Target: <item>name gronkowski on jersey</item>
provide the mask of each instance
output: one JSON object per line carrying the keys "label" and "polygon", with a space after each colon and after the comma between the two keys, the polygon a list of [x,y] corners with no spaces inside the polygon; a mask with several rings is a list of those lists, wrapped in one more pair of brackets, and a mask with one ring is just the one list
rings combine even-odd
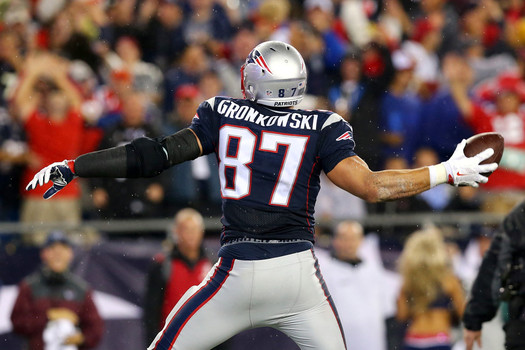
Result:
{"label": "name gronkowski on jersey", "polygon": [[320,187],[319,175],[322,169],[327,174],[342,160],[355,154],[352,127],[340,116],[330,111],[310,110],[272,109],[249,100],[215,97],[201,103],[190,127],[197,135],[202,145],[204,154],[215,152],[218,160],[223,214],[221,221],[224,226],[221,238],[221,243],[246,238],[268,240],[308,240],[313,242],[314,228],[314,206]]}

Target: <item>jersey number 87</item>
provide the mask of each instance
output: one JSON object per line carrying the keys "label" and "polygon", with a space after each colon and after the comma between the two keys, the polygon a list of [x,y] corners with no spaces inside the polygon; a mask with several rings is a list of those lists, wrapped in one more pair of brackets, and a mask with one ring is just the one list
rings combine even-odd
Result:
{"label": "jersey number 87", "polygon": [[[219,131],[219,172],[222,197],[233,199],[240,199],[249,195],[251,191],[252,171],[249,165],[252,163],[257,143],[257,137],[249,128],[230,125],[225,125]],[[297,177],[309,137],[307,136],[286,134],[267,131],[262,131],[258,151],[265,152],[277,153],[280,145],[286,147],[280,170],[269,204],[279,206],[287,206]],[[234,153],[229,153],[230,144],[234,139],[238,143]],[[225,173],[228,169],[233,173],[233,180],[228,184]]]}

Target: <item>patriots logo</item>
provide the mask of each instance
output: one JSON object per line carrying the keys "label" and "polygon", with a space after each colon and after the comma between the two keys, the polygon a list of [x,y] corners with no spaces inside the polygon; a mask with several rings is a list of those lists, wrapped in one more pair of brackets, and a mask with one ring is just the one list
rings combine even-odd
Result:
{"label": "patriots logo", "polygon": [[259,51],[255,50],[254,50],[250,53],[248,62],[257,64],[258,65],[262,68],[267,70],[269,73],[273,74],[271,70],[269,68],[264,58],[260,53]]}
{"label": "patriots logo", "polygon": [[346,132],[339,136],[336,140],[336,141],[347,140],[351,140],[352,138],[351,132],[347,131]]}
{"label": "patriots logo", "polygon": [[68,182],[67,181],[64,176],[64,175],[60,170],[59,166],[58,166],[54,168],[53,168],[50,173],[50,178],[56,186],[61,188],[66,186]]}

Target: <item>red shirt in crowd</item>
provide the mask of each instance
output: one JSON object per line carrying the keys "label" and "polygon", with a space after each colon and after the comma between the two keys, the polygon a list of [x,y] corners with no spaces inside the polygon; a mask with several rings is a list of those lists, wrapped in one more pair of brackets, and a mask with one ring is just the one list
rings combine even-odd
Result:
{"label": "red shirt in crowd", "polygon": [[[36,110],[29,117],[25,124],[25,128],[29,150],[37,157],[39,164],[27,167],[23,177],[22,185],[24,186],[31,181],[35,174],[41,169],[51,163],[67,159],[74,159],[81,154],[95,150],[100,139],[101,133],[99,130],[85,127],[83,118],[78,111],[70,110],[64,120],[59,122],[53,121],[43,113]],[[78,182],[74,181],[56,195],[56,198],[64,197],[77,198],[80,196],[80,190]],[[41,198],[47,189],[47,186],[40,186],[31,191],[26,191],[22,190],[23,196],[35,198]]]}
{"label": "red shirt in crowd", "polygon": [[[500,133],[504,137],[506,149],[514,148],[525,153],[525,111],[520,111],[504,115],[497,113],[497,111],[475,105],[469,122],[475,133],[492,132]],[[500,166],[491,176],[489,181],[483,188],[492,189],[511,190],[516,189],[525,190],[525,173],[505,169],[504,166]]]}
{"label": "red shirt in crowd", "polygon": [[171,275],[166,285],[161,315],[161,328],[164,328],[164,322],[171,311],[176,304],[190,287],[199,285],[206,275],[211,267],[210,263],[207,259],[202,258],[193,266],[188,265],[186,261],[179,259],[175,259],[171,260]]}

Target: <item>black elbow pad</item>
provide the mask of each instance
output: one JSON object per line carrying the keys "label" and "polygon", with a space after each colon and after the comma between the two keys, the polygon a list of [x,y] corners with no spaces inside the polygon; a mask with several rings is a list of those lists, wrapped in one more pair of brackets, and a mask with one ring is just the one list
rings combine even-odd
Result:
{"label": "black elbow pad", "polygon": [[132,141],[131,143],[126,145],[127,165],[127,177],[131,178],[146,177],[152,177],[158,175],[169,166],[167,153],[161,143],[154,139],[142,137]]}

